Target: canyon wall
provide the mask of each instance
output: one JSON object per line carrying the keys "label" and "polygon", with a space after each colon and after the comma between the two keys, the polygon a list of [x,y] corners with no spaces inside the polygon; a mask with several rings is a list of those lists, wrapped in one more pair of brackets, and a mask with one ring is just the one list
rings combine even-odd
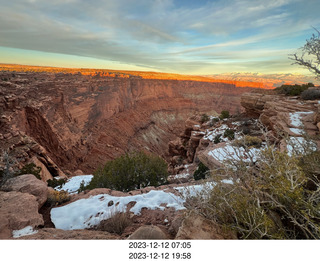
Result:
{"label": "canyon wall", "polygon": [[206,82],[186,80],[146,79],[137,76],[119,77],[115,75],[111,77],[96,75],[84,75],[77,73],[21,72],[0,71],[0,146],[4,150],[18,151],[21,158],[32,157],[39,159],[46,166],[51,174],[58,175],[60,169],[73,172],[78,169],[88,173],[93,171],[101,164],[122,154],[127,151],[141,149],[157,153],[165,157],[168,149],[168,142],[178,136],[183,129],[185,120],[196,113],[212,113],[227,110],[234,113],[240,110],[240,96],[249,88],[238,88],[233,84],[218,82]]}

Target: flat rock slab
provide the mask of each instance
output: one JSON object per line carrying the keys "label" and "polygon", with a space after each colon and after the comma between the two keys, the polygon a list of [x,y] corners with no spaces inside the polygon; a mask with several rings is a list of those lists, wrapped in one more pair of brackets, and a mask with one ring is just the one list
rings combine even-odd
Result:
{"label": "flat rock slab", "polygon": [[0,191],[0,239],[7,239],[12,237],[12,230],[19,230],[24,228],[30,226],[34,228],[38,226],[44,225],[44,221],[42,217],[38,212],[38,203],[36,197],[30,194],[13,191],[7,192]]}

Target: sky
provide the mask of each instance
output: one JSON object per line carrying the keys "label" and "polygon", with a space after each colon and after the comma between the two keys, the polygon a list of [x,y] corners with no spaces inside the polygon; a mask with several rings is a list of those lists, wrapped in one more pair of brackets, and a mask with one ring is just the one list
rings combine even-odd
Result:
{"label": "sky", "polygon": [[64,67],[93,68],[152,71],[207,75],[211,74],[235,72],[274,73],[308,73],[308,70],[301,68],[288,59],[288,55],[294,53],[316,32],[313,27],[320,29],[320,0],[138,0],[24,0],[0,0],[0,63],[10,63]]}

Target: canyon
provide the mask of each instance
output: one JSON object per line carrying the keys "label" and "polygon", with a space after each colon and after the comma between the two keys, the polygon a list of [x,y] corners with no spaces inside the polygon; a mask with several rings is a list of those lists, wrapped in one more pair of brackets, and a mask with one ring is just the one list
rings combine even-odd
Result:
{"label": "canyon", "polygon": [[112,159],[128,151],[139,150],[149,151],[161,155],[168,160],[168,143],[176,138],[184,128],[184,123],[186,119],[195,114],[216,114],[223,110],[227,110],[233,113],[240,112],[240,98],[241,94],[253,88],[269,88],[260,83],[214,80],[202,77],[141,72],[97,71],[89,69],[66,69],[46,67],[34,67],[7,65],[1,65],[0,80],[0,145],[3,150],[7,150],[18,159],[20,164],[31,161],[42,168],[42,179],[46,180],[56,176],[72,175],[77,171],[91,173],[99,166]]}
{"label": "canyon", "polygon": [[[235,84],[221,81],[180,80],[151,75],[131,75],[126,72],[94,73],[83,69],[77,70],[53,72],[51,68],[40,71],[27,70],[2,70],[0,74],[0,144],[2,151],[2,168],[5,152],[10,155],[11,164],[22,165],[32,162],[41,167],[41,181],[31,174],[21,175],[7,180],[1,187],[0,204],[1,219],[0,238],[50,239],[235,239],[239,236],[230,230],[227,234],[216,222],[193,211],[201,207],[202,202],[194,201],[196,193],[210,187],[212,183],[197,179],[195,174],[200,168],[200,163],[212,171],[220,169],[230,157],[239,156],[245,163],[249,159],[255,161],[268,141],[289,154],[304,144],[306,135],[316,139],[306,144],[313,151],[320,146],[318,138],[320,125],[319,100],[304,100],[297,96],[288,97],[263,88],[252,88],[264,85],[256,82],[245,88],[243,82]],[[160,155],[167,160],[169,173],[168,184],[156,187],[150,186],[125,192],[104,188],[80,190],[81,185],[91,181],[93,175],[82,175],[92,173],[100,165],[126,152],[135,150],[149,151]],[[125,209],[129,224],[123,231],[117,233],[106,230],[109,215],[117,207]],[[66,184],[61,187],[50,188],[45,181],[57,176],[66,178]],[[249,146],[245,152],[240,145],[248,139],[259,141],[261,147]],[[229,110],[232,116],[222,117],[221,110]],[[221,186],[231,186],[232,180],[224,179]]]}

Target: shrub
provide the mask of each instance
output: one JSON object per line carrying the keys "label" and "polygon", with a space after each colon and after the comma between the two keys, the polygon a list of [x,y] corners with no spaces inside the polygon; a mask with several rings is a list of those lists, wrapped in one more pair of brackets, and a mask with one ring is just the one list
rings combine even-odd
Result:
{"label": "shrub", "polygon": [[80,184],[79,189],[78,188],[77,193],[79,193],[85,190],[86,188],[84,180],[82,180]]}
{"label": "shrub", "polygon": [[29,174],[33,174],[37,179],[41,180],[40,171],[41,173],[41,167],[37,167],[34,163],[30,163],[25,165],[15,174],[16,176],[20,175]]}
{"label": "shrub", "polygon": [[61,188],[64,183],[65,185],[66,181],[66,180],[62,178],[58,179],[55,179],[55,178],[51,180],[50,179],[48,180],[47,181],[48,186],[53,188],[58,187],[60,187]]}
{"label": "shrub", "polygon": [[70,200],[70,194],[69,196],[68,192],[61,190],[63,191],[57,191],[53,190],[55,191],[49,191],[48,196],[47,203],[51,206],[56,206],[61,204]]}
{"label": "shrub", "polygon": [[125,228],[132,224],[132,223],[129,217],[129,214],[124,212],[115,212],[111,217],[105,220],[102,220],[98,226],[94,229],[105,231],[112,233],[116,233],[116,234],[120,235],[124,232]]}
{"label": "shrub", "polygon": [[215,136],[214,140],[214,144],[217,144],[221,142],[223,140],[221,138],[222,134],[219,134]]}
{"label": "shrub", "polygon": [[301,94],[301,98],[304,100],[311,100],[320,99],[320,89],[308,89],[304,91]]}
{"label": "shrub", "polygon": [[196,170],[193,175],[195,180],[205,179],[207,174],[208,174],[209,170],[210,169],[206,166],[201,162],[200,162],[197,169]]}
{"label": "shrub", "polygon": [[235,134],[234,130],[230,129],[226,129],[223,135],[224,137],[230,139],[228,140],[233,140],[235,138]]}
{"label": "shrub", "polygon": [[209,117],[207,114],[202,114],[201,117],[201,121],[200,119],[201,123],[205,123],[205,122],[209,121],[210,118]]}
{"label": "shrub", "polygon": [[221,120],[224,119],[231,117],[230,116],[229,111],[224,110],[222,111],[221,112],[221,113],[219,117]]}
{"label": "shrub", "polygon": [[215,123],[219,122],[219,118],[214,117],[214,118],[211,119],[209,126],[211,127],[215,125]]}
{"label": "shrub", "polygon": [[158,186],[166,183],[168,174],[167,169],[167,164],[161,157],[144,153],[145,152],[135,152],[130,154],[126,154],[119,157],[112,161],[107,162],[104,167],[98,169],[95,173],[93,178],[90,183],[85,189],[104,188],[108,188],[125,192],[149,186]]}
{"label": "shrub", "polygon": [[310,87],[314,87],[315,86],[311,83],[307,83],[309,84],[296,85],[298,84],[292,85],[282,85],[281,87],[277,87],[275,90],[276,92],[280,94],[284,94],[287,96],[297,96],[301,94],[302,92],[306,90]]}
{"label": "shrub", "polygon": [[245,136],[238,140],[235,140],[232,144],[238,147],[251,147],[260,148],[262,144],[262,140],[260,138],[252,136],[245,135]]}
{"label": "shrub", "polygon": [[247,126],[243,125],[245,126],[241,126],[241,132],[245,135],[249,135],[251,133],[251,129]]}
{"label": "shrub", "polygon": [[[226,228],[237,232],[238,237],[244,239],[320,239],[320,217],[319,206],[320,188],[319,173],[320,153],[312,151],[302,156],[290,156],[285,152],[278,151],[273,146],[269,146],[261,152],[259,164],[252,164],[241,161],[232,160],[232,167],[227,161],[224,168],[216,171],[212,177],[216,185],[208,189],[196,199],[190,198],[193,202],[192,206],[197,206],[200,214]],[[234,182],[228,185],[221,181],[226,178],[230,179]],[[189,209],[194,211],[194,207]]]}

